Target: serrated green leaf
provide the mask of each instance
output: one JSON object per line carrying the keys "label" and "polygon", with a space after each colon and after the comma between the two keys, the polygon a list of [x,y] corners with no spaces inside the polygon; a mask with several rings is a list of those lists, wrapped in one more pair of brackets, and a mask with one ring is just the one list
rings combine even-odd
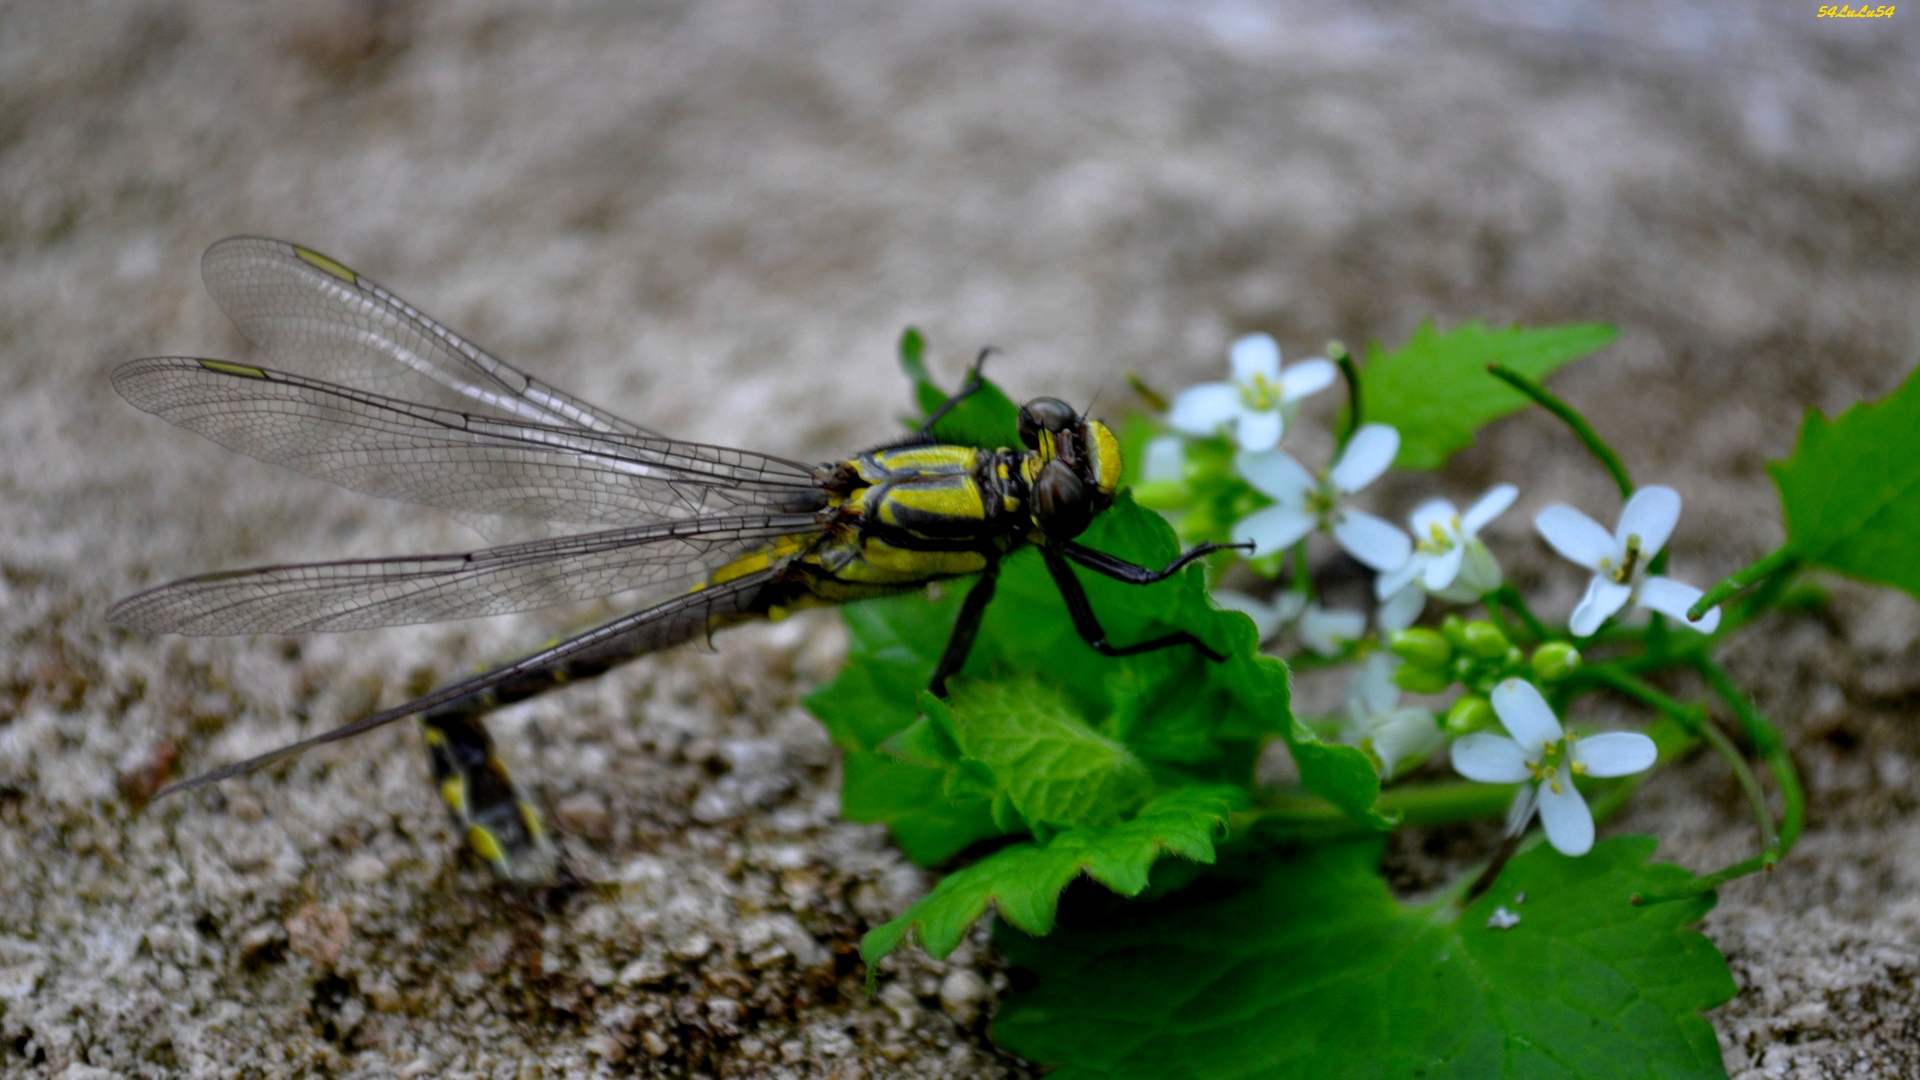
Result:
{"label": "serrated green leaf", "polygon": [[1832,421],[1809,408],[1793,456],[1768,465],[1784,505],[1789,550],[1803,560],[1819,563],[1855,577],[1890,585],[1920,597],[1920,372],[1915,372],[1894,391],[1877,402],[1857,404]]}
{"label": "serrated green leaf", "polygon": [[994,905],[1002,919],[1034,935],[1051,931],[1061,891],[1083,873],[1123,896],[1136,896],[1147,886],[1152,865],[1165,853],[1202,863],[1214,862],[1216,842],[1233,811],[1244,805],[1244,795],[1235,788],[1194,786],[1177,789],[1152,799],[1135,818],[1117,826],[1072,828],[1059,833],[1044,843],[1021,843],[1003,849],[962,870],[949,874],[926,896],[896,918],[870,931],[862,941],[862,956],[869,967],[903,942],[912,932],[925,950],[936,958],[948,955],[973,923]]}
{"label": "serrated green leaf", "polygon": [[[1075,631],[1059,593],[1035,552],[1026,549],[1008,559],[963,676],[990,681],[1036,679],[1053,688],[1086,724],[1122,744],[1150,768],[1190,782],[1248,785],[1262,740],[1279,735],[1293,748],[1305,786],[1350,814],[1381,827],[1391,824],[1370,810],[1379,793],[1377,773],[1359,749],[1320,744],[1290,715],[1288,670],[1278,659],[1257,655],[1257,634],[1247,616],[1215,607],[1206,591],[1204,569],[1196,566],[1153,586],[1128,585],[1090,572],[1076,571],[1111,641],[1125,644],[1184,628],[1229,658],[1217,664],[1186,646],[1118,659],[1095,654]],[[917,594],[851,605],[844,612],[850,632],[849,661],[835,682],[810,696],[807,703],[842,747],[867,751],[916,722],[918,696],[932,673],[970,582],[947,583],[937,604]],[[1080,539],[1088,546],[1147,566],[1163,566],[1178,554],[1179,543],[1164,520],[1123,496]],[[869,796],[853,790],[863,775],[882,780],[891,773],[850,773],[842,796],[846,812],[901,805],[893,796]]]}
{"label": "serrated green leaf", "polygon": [[1079,717],[1061,691],[1031,678],[997,682],[957,679],[951,689],[953,729],[961,754],[989,769],[1021,818],[1030,823],[1061,827],[1112,825],[1143,801],[1152,784],[1145,766],[1126,746],[1095,731]]}
{"label": "serrated green leaf", "polygon": [[1000,835],[1004,831],[994,823],[988,792],[947,794],[952,771],[912,764],[872,751],[849,750],[843,757],[842,817],[852,822],[885,823],[894,839],[911,860],[923,866],[937,865],[978,841]]}
{"label": "serrated green leaf", "polygon": [[1393,425],[1402,436],[1396,466],[1411,469],[1436,469],[1453,453],[1469,445],[1479,427],[1529,405],[1527,398],[1487,372],[1488,365],[1497,362],[1538,380],[1568,362],[1605,347],[1617,337],[1616,328],[1600,323],[1571,324],[1534,329],[1513,326],[1494,330],[1475,320],[1440,333],[1431,321],[1421,324],[1402,347],[1389,353],[1370,343],[1361,379],[1364,420]]}
{"label": "serrated green leaf", "polygon": [[[994,383],[983,376],[980,388],[964,399],[934,425],[931,434],[936,441],[956,445],[993,448],[1018,446],[1018,406]],[[926,340],[915,327],[907,327],[899,341],[899,360],[902,368],[914,385],[916,401],[923,417],[929,416],[946,401],[948,395],[932,378],[925,364]]]}
{"label": "serrated green leaf", "polygon": [[[1255,859],[1153,903],[1096,904],[1044,940],[1002,930],[998,939],[1013,963],[1038,975],[1038,985],[1005,1001],[991,1028],[996,1042],[1033,1061],[1059,1067],[1055,1080],[1226,1080],[1568,1077],[1576,1080],[1725,1077],[1717,1040],[1701,1014],[1736,992],[1725,964],[1706,937],[1687,929],[1713,905],[1712,895],[1637,908],[1629,897],[1676,890],[1693,878],[1679,867],[1647,864],[1657,842],[1648,836],[1607,840],[1582,859],[1565,858],[1544,845],[1513,860],[1486,895],[1457,915],[1447,906],[1405,906],[1394,899],[1377,873],[1378,843],[1351,844]],[[1509,930],[1488,926],[1497,905],[1520,917]]]}

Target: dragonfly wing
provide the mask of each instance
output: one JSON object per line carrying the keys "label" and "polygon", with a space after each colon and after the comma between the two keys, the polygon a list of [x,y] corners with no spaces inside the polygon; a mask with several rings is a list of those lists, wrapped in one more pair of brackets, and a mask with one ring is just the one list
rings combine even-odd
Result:
{"label": "dragonfly wing", "polygon": [[113,385],[131,404],[239,452],[365,493],[438,507],[449,512],[610,526],[749,510],[808,511],[825,504],[812,467],[746,451],[627,433],[606,433],[409,402],[281,371],[219,361],[161,357],[132,361],[113,372]]}
{"label": "dragonfly wing", "polygon": [[441,688],[432,693],[271,752],[221,768],[162,789],[156,797],[209,784],[250,772],[322,744],[349,738],[400,719],[438,708],[575,658],[610,652],[632,656],[683,643],[713,626],[713,620],[757,611],[762,590],[777,578],[776,569],[751,573],[705,590],[682,596],[622,617],[522,659]]}
{"label": "dragonfly wing", "polygon": [[202,635],[339,631],[501,614],[626,593],[641,605],[690,591],[724,567],[733,566],[728,578],[779,566],[805,550],[824,529],[824,518],[814,514],[764,514],[660,523],[461,553],[270,566],[191,577],[141,592],[116,604],[109,612],[110,621],[150,631]]}
{"label": "dragonfly wing", "polygon": [[392,397],[466,411],[483,411],[535,422],[605,432],[653,434],[641,426],[549,386],[488,353],[381,286],[320,252],[278,240],[241,235],[216,242],[202,256],[202,276],[213,297],[246,338],[288,371]]}

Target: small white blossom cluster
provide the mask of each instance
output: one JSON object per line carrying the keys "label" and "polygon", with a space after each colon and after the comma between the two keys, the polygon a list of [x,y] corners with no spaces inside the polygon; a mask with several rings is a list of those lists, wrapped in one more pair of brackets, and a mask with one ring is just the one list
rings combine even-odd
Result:
{"label": "small white blossom cluster", "polygon": [[[1400,450],[1401,434],[1388,424],[1366,423],[1353,430],[1333,461],[1316,473],[1279,447],[1303,399],[1328,387],[1339,378],[1335,363],[1319,356],[1285,366],[1274,338],[1256,333],[1233,342],[1230,381],[1193,386],[1175,397],[1165,418],[1173,433],[1153,440],[1145,450],[1144,481],[1177,484],[1185,474],[1187,439],[1226,438],[1234,448],[1232,471],[1268,502],[1231,523],[1232,540],[1252,547],[1248,557],[1274,567],[1318,532],[1374,573],[1375,612],[1326,609],[1312,599],[1303,556],[1294,557],[1296,587],[1265,600],[1238,591],[1216,590],[1218,604],[1250,615],[1264,643],[1290,627],[1304,649],[1323,657],[1356,659],[1339,738],[1368,751],[1386,780],[1451,743],[1454,769],[1471,780],[1520,785],[1508,821],[1515,834],[1539,815],[1550,843],[1567,855],[1584,854],[1593,843],[1593,819],[1572,778],[1622,776],[1649,768],[1657,756],[1652,741],[1639,733],[1615,732],[1577,738],[1565,732],[1544,696],[1526,677],[1486,678],[1479,703],[1510,735],[1453,731],[1427,708],[1402,704],[1396,671],[1404,661],[1382,648],[1390,636],[1415,625],[1431,598],[1458,605],[1481,602],[1504,585],[1501,567],[1479,533],[1514,504],[1520,493],[1511,483],[1494,486],[1463,512],[1442,497],[1423,502],[1409,516],[1409,532],[1350,503],[1389,469]],[[1686,613],[1702,592],[1649,569],[1678,525],[1681,499],[1671,487],[1647,487],[1632,495],[1611,532],[1571,505],[1554,504],[1536,514],[1535,529],[1553,549],[1595,575],[1568,623],[1572,638],[1589,638],[1630,603],[1665,615],[1698,632],[1713,633],[1720,621],[1717,607],[1695,622]],[[1378,639],[1366,636],[1370,620]]]}

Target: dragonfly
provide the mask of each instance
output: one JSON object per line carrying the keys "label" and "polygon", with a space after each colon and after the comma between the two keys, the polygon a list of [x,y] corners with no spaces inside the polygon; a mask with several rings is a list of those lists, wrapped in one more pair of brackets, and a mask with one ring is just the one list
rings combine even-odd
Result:
{"label": "dragonfly", "polygon": [[1017,449],[943,445],[931,435],[937,422],[981,384],[980,364],[911,437],[834,462],[814,463],[670,438],[574,397],[502,361],[360,273],[310,247],[245,235],[216,242],[202,257],[202,276],[213,298],[263,357],[261,364],[183,357],[140,358],[114,370],[111,383],[129,403],[232,450],[367,494],[438,508],[486,533],[502,522],[538,523],[559,533],[465,552],[266,566],[198,575],[146,590],[114,604],[109,620],[146,631],[199,635],[329,632],[487,616],[618,595],[633,610],[520,658],[284,747],[169,785],[161,796],[240,776],[309,749],[417,716],[434,782],[461,836],[504,882],[546,885],[565,873],[556,843],[534,804],[518,790],[483,721],[489,712],[737,624],[974,577],[928,687],[940,696],[968,657],[1006,556],[1037,546],[1080,635],[1093,650],[1115,657],[1186,645],[1219,662],[1224,657],[1183,629],[1125,645],[1109,641],[1071,565],[1143,586],[1164,579],[1222,546],[1203,543],[1156,570],[1091,549],[1075,540],[1113,502],[1121,476],[1120,448],[1110,428],[1054,398],[1036,398],[1019,409]]}

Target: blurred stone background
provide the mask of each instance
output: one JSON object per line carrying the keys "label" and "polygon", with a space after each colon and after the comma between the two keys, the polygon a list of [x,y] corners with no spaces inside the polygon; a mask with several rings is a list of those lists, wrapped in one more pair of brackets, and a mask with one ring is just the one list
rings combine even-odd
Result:
{"label": "blurred stone background", "polygon": [[[495,725],[509,758],[551,809],[578,869],[599,884],[555,916],[513,903],[460,851],[405,726],[315,753],[268,775],[136,812],[130,799],[157,782],[269,747],[539,642],[586,611],[308,639],[153,640],[102,624],[111,599],[166,578],[245,563],[467,547],[473,536],[430,513],[350,494],[230,454],[120,403],[106,374],[141,354],[245,355],[196,276],[199,251],[233,232],[283,235],[332,253],[533,372],[646,424],[688,436],[820,459],[887,437],[906,401],[891,344],[908,321],[925,327],[949,376],[986,343],[1009,390],[1127,408],[1126,371],[1167,389],[1219,374],[1232,336],[1266,328],[1295,356],[1332,336],[1397,343],[1421,320],[1615,321],[1621,342],[1554,380],[1615,441],[1638,476],[1674,484],[1687,500],[1673,568],[1703,586],[1778,540],[1777,509],[1762,463],[1789,451],[1804,406],[1833,410],[1896,385],[1920,352],[1920,40],[1914,20],[1817,21],[1813,1],[1730,4],[1240,2],[443,3],[372,0],[175,3],[0,4],[0,782],[0,1075],[69,1077],[331,1075],[1026,1076],[984,1033],[1003,974],[982,939],[943,964],[907,957],[862,995],[856,940],[927,887],[877,830],[837,821],[835,753],[796,701],[834,671],[843,642],[831,615],[745,630],[504,714]],[[1811,790],[1811,829],[1775,874],[1729,887],[1708,923],[1744,990],[1713,1016],[1736,1076],[1894,1076],[1920,1071],[1920,818],[1915,814],[1920,610],[1908,599],[1842,584],[1827,612],[1756,627],[1731,659],[1790,735]],[[1491,533],[1517,581],[1565,611],[1581,582],[1526,533],[1534,509],[1564,498],[1610,520],[1618,500],[1568,435],[1531,415],[1502,423],[1437,480],[1456,499],[1511,479],[1524,499]],[[1665,856],[1705,870],[1749,853],[1752,827],[1724,767],[1705,759],[1656,780],[1619,827],[1660,833]],[[1439,834],[1400,843],[1405,872],[1462,854]],[[1411,476],[1379,493],[1397,517],[1436,482]]]}

